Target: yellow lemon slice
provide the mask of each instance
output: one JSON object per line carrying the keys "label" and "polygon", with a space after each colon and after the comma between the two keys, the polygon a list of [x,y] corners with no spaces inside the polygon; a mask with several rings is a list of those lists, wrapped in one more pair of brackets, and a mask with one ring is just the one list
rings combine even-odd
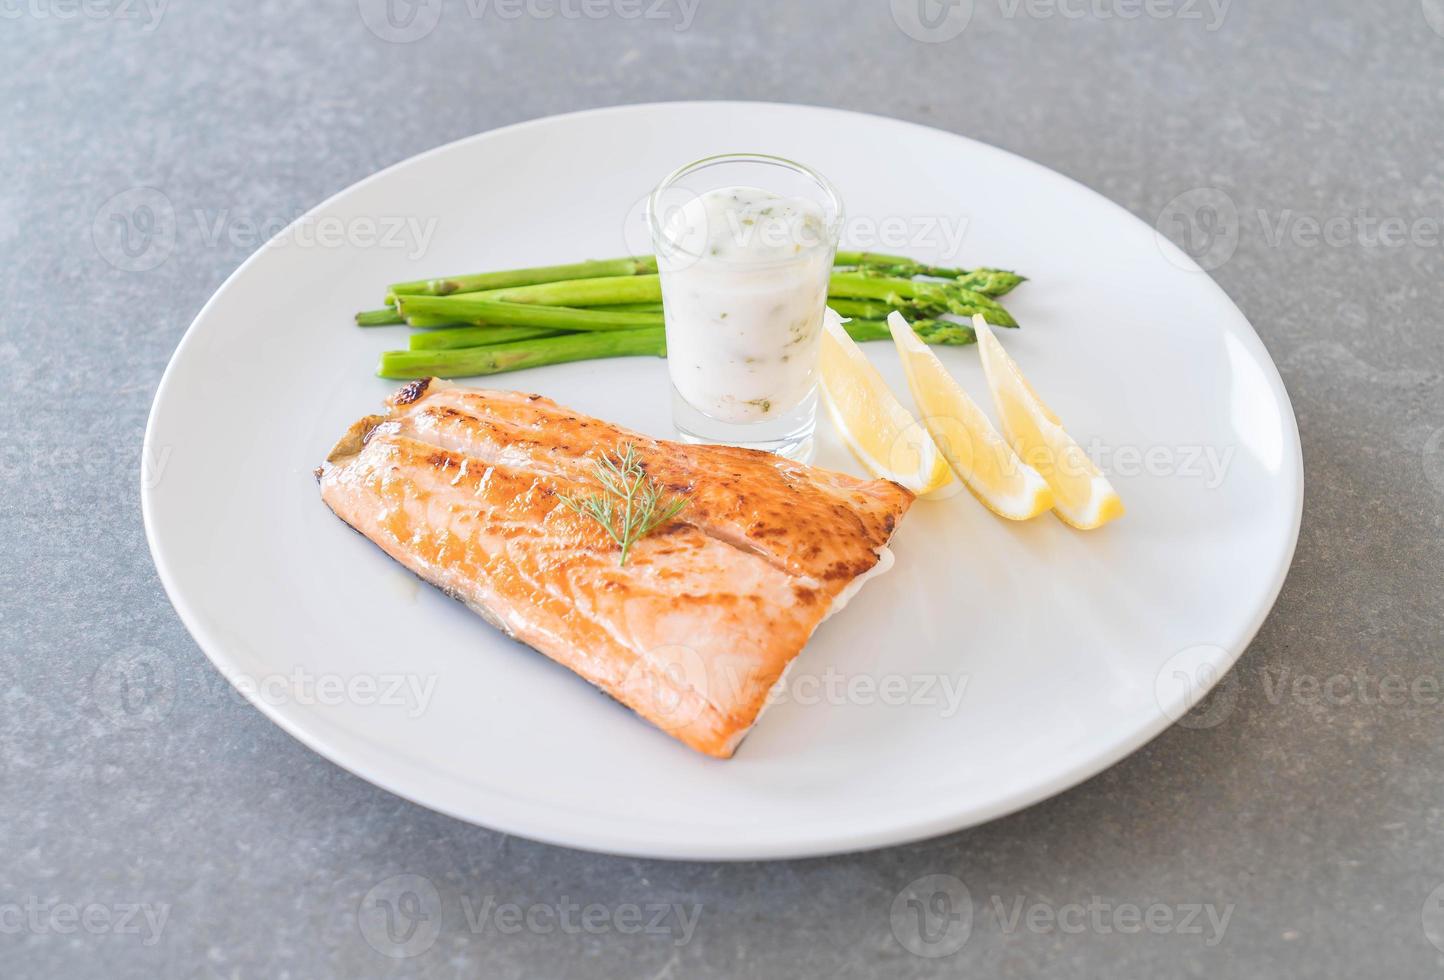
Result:
{"label": "yellow lemon slice", "polygon": [[1041,475],[1021,460],[978,407],[899,313],[893,312],[888,321],[916,403],[923,417],[922,422],[952,469],[977,499],[998,515],[1013,520],[1029,520],[1053,507],[1053,493]]}
{"label": "yellow lemon slice", "polygon": [[1064,430],[1058,417],[1044,404],[983,319],[977,316],[973,321],[979,340],[981,359],[1005,435],[1015,451],[1040,472],[1054,492],[1054,510],[1063,521],[1083,531],[1098,528],[1124,515],[1124,504],[1108,480],[1072,437]]}
{"label": "yellow lemon slice", "polygon": [[951,472],[929,435],[895,397],[880,374],[846,332],[838,315],[829,308],[825,316],[819,356],[822,398],[830,416],[848,448],[873,476],[895,481],[920,496],[937,492],[953,480]]}

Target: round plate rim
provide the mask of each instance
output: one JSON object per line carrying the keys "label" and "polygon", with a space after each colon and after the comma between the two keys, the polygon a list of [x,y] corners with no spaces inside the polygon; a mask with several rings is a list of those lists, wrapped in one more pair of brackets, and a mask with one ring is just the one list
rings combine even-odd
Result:
{"label": "round plate rim", "polygon": [[[1129,733],[1111,747],[1051,777],[982,804],[961,808],[955,813],[903,821],[865,833],[819,833],[803,838],[672,844],[601,832],[571,833],[500,814],[483,818],[420,797],[357,753],[329,743],[319,725],[308,725],[305,708],[291,703],[270,704],[243,688],[246,698],[274,723],[317,754],[370,783],[414,803],[468,823],[552,845],[637,858],[718,861],[778,860],[857,852],[933,838],[987,823],[1051,798],[1110,768],[1171,727],[1177,711],[1161,711],[1154,721]],[[788,108],[923,130],[966,142],[977,150],[1006,155],[1015,165],[1035,170],[1101,202],[1131,222],[1150,227],[1127,209],[1067,175],[989,143],[931,126],[865,112],[799,103],[726,100],[692,100],[625,104],[568,112],[514,123],[454,140],[399,161],[343,188],[310,209],[249,256],[214,292],[190,323],[165,367],[149,412],[142,446],[141,507],[148,547],[165,593],[188,632],[213,665],[229,678],[237,667],[218,638],[211,635],[185,598],[157,537],[156,503],[144,467],[152,455],[157,421],[178,363],[200,324],[274,241],[280,241],[342,197],[433,156],[517,130],[598,115],[640,113],[693,106],[742,110]],[[1200,276],[1238,316],[1254,356],[1281,411],[1286,445],[1279,483],[1291,487],[1292,505],[1288,541],[1248,622],[1232,636],[1219,641],[1220,656],[1209,662],[1213,686],[1225,676],[1258,633],[1277,600],[1292,563],[1301,529],[1304,494],[1302,447],[1292,403],[1274,361],[1248,319],[1217,282],[1187,255],[1159,237],[1171,261]]]}

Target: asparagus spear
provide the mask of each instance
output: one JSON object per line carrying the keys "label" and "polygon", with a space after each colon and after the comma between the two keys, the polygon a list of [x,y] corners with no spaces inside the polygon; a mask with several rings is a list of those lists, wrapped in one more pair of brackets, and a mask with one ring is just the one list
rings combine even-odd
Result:
{"label": "asparagus spear", "polygon": [[382,354],[376,371],[381,378],[408,379],[433,375],[456,377],[493,374],[552,364],[603,358],[648,355],[662,357],[666,355],[665,334],[661,328],[646,328],[633,330],[570,334],[533,340],[524,340],[482,347],[438,350],[391,351]]}
{"label": "asparagus spear", "polygon": [[906,257],[879,253],[842,251],[837,253],[835,261],[836,266],[858,267],[872,273],[901,278],[921,276],[949,279],[966,288],[993,297],[1007,295],[1027,278],[1006,270],[983,268],[972,270],[931,266]]}
{"label": "asparagus spear", "polygon": [[[388,291],[388,302],[400,295],[448,295],[570,280],[656,274],[657,266],[655,256],[632,256],[621,258],[429,279],[393,284]],[[1011,272],[984,268],[972,270],[931,266],[906,257],[872,252],[844,251],[837,253],[835,264],[844,267],[863,267],[898,277],[927,276],[958,280],[969,288],[994,296],[1004,295],[1026,279]]]}
{"label": "asparagus spear", "polygon": [[[936,346],[964,346],[977,343],[976,332],[972,326],[941,320],[918,320],[911,323],[913,328],[924,343]],[[855,320],[844,322],[844,329],[853,340],[860,343],[893,339],[886,320]]]}
{"label": "asparagus spear", "polygon": [[961,316],[982,315],[989,324],[1005,327],[1017,327],[1017,322],[999,303],[987,296],[953,283],[871,276],[852,273],[835,273],[830,280],[829,292],[831,296],[878,300],[896,304],[901,300],[914,300],[945,308],[950,313]]}
{"label": "asparagus spear", "polygon": [[392,306],[381,309],[358,312],[355,316],[357,325],[363,327],[394,325],[406,324],[406,320]]}
{"label": "asparagus spear", "polygon": [[[383,353],[376,373],[383,378],[406,379],[425,376],[459,377],[494,374],[557,363],[637,355],[666,356],[665,330],[658,328],[553,335],[480,346],[464,347],[442,346],[447,340],[475,337],[483,341],[503,328],[463,328],[412,336],[412,350]],[[965,346],[977,340],[973,327],[948,321],[920,320],[912,325],[925,344]],[[844,323],[845,330],[858,342],[891,340],[890,331],[885,321],[854,320]]]}
{"label": "asparagus spear", "polygon": [[565,332],[547,328],[520,326],[465,326],[460,328],[415,332],[409,336],[409,350],[436,350],[486,346],[494,344],[556,336]]}
{"label": "asparagus spear", "polygon": [[602,277],[614,277],[657,273],[656,259],[652,256],[635,256],[625,258],[587,261],[578,263],[466,275],[393,284],[388,290],[388,303],[393,296],[409,295],[431,295],[440,296],[568,280],[575,280]]}
{"label": "asparagus spear", "polygon": [[1027,281],[1026,277],[1006,270],[981,268],[955,278],[957,285],[991,297],[1000,297],[1006,295],[1022,283]]}
{"label": "asparagus spear", "polygon": [[608,311],[617,312],[646,312],[663,313],[663,305],[660,301],[655,303],[637,303],[609,304],[604,308]]}
{"label": "asparagus spear", "polygon": [[[541,327],[578,331],[627,329],[664,326],[662,313],[636,312],[615,312],[604,309],[583,309],[491,301],[489,292],[456,296],[398,296],[398,311],[409,319],[414,316],[438,317],[453,322]],[[583,283],[604,280],[578,280],[572,282]]]}
{"label": "asparagus spear", "polygon": [[933,276],[943,278],[954,278],[967,273],[967,270],[936,267],[922,263],[905,256],[865,251],[850,251],[840,250],[835,253],[835,266],[866,267],[883,270],[887,269],[908,270],[893,273],[904,277],[919,276]]}
{"label": "asparagus spear", "polygon": [[639,274],[632,276],[580,279],[560,281],[484,291],[453,299],[480,299],[497,302],[522,303],[562,307],[582,307],[630,304],[653,304],[662,302],[660,279],[656,274]]}
{"label": "asparagus spear", "polygon": [[457,321],[454,317],[442,314],[423,314],[417,313],[408,318],[404,318],[404,322],[417,329],[430,330],[463,327],[475,325],[465,322]]}
{"label": "asparagus spear", "polygon": [[868,300],[859,300],[842,297],[829,297],[827,305],[841,316],[872,320],[885,320],[889,313],[895,310],[902,313],[910,319],[917,318],[932,318],[949,312],[945,307],[894,297],[896,303]]}
{"label": "asparagus spear", "polygon": [[366,327],[396,325],[409,325],[413,327],[431,329],[440,327],[463,326],[468,325],[446,315],[426,314],[414,314],[410,317],[404,317],[394,308],[389,307],[383,309],[360,312],[356,314],[356,321],[359,326]]}

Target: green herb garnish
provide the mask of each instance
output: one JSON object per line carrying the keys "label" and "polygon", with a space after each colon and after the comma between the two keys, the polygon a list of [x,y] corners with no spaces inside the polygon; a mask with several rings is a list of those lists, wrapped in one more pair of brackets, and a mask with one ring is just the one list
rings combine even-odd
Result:
{"label": "green herb garnish", "polygon": [[636,542],[676,516],[689,502],[683,497],[664,499],[663,490],[648,477],[631,443],[624,443],[613,458],[605,453],[594,467],[595,478],[605,492],[583,498],[560,494],[561,501],[573,511],[598,522],[621,549],[620,565],[625,567],[631,548]]}

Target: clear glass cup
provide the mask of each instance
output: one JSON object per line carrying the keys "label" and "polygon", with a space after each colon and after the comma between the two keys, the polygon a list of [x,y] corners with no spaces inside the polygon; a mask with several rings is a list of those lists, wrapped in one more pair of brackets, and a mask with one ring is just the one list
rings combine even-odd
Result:
{"label": "clear glass cup", "polygon": [[843,204],[828,179],[795,161],[761,154],[725,154],[690,163],[665,178],[648,200],[648,222],[657,256],[663,296],[675,427],[682,441],[733,445],[765,450],[799,461],[811,460],[816,423],[818,347],[833,261],[843,220]]}

